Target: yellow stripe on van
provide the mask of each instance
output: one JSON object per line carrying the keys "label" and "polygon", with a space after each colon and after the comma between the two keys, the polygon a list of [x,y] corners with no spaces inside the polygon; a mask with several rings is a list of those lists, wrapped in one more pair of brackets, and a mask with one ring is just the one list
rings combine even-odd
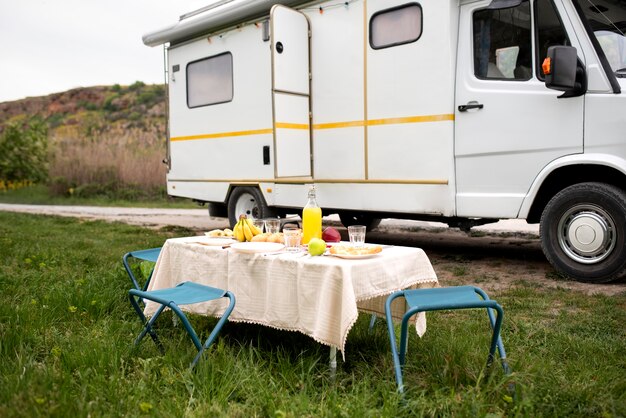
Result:
{"label": "yellow stripe on van", "polygon": [[275,127],[281,129],[295,129],[308,130],[310,125],[306,124],[289,123],[283,122],[276,122]]}
{"label": "yellow stripe on van", "polygon": [[266,134],[273,134],[273,129],[269,128],[267,129],[262,129],[241,131],[227,132],[208,134],[195,135],[187,136],[173,137],[169,140],[174,141],[184,141],[191,140],[208,139],[228,137],[241,136],[255,135]]}
{"label": "yellow stripe on van", "polygon": [[[354,127],[373,126],[413,123],[454,121],[454,114],[440,114],[438,115],[427,115],[403,117],[391,118],[375,119],[364,121],[349,121],[314,124],[312,129],[333,129]],[[263,129],[206,134],[186,136],[172,137],[170,141],[181,141],[230,137],[269,134],[274,133],[272,128]],[[276,128],[281,129],[292,129],[309,130],[309,124],[303,124],[283,122],[276,122]]]}
{"label": "yellow stripe on van", "polygon": [[433,122],[446,121],[450,121],[454,120],[454,114],[442,114],[438,115],[430,115],[416,116],[393,118],[378,119],[368,120],[367,123],[368,126],[384,125],[395,124],[414,123]]}
{"label": "yellow stripe on van", "polygon": [[314,129],[331,129],[353,127],[373,126],[410,123],[436,122],[443,121],[454,121],[454,114],[441,114],[439,115],[430,115],[416,116],[392,118],[375,119],[364,121],[356,121],[336,122],[316,124],[313,125]]}
{"label": "yellow stripe on van", "polygon": [[340,128],[357,127],[361,127],[365,126],[365,121],[347,121],[345,122],[340,122],[322,123],[313,125],[314,129],[333,129]]}

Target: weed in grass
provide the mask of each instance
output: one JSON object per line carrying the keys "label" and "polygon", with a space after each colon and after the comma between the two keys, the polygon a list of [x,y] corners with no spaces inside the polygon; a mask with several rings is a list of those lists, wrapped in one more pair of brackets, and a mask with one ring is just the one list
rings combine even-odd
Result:
{"label": "weed in grass", "polygon": [[547,279],[557,281],[569,281],[573,280],[570,277],[563,273],[559,272],[555,270],[551,270],[545,273],[546,280]]}
{"label": "weed in grass", "polygon": [[469,232],[469,236],[475,238],[488,236],[487,232],[478,230],[472,230]]}
{"label": "weed in grass", "polygon": [[[385,320],[379,318],[372,332],[368,331],[369,315],[361,315],[348,337],[345,362],[340,362],[335,380],[329,377],[328,348],[299,333],[279,331],[254,325],[227,323],[217,341],[192,372],[188,367],[196,351],[182,327],[173,323],[171,312],[165,312],[156,325],[165,349],[163,356],[149,337],[135,348],[132,343],[142,326],[126,299],[130,282],[121,265],[121,256],[130,249],[158,247],[174,232],[151,231],[126,225],[78,221],[66,218],[0,213],[0,409],[0,416],[186,416],[193,417],[304,416],[397,417],[420,416],[527,416],[626,416],[626,381],[623,375],[626,346],[626,296],[589,296],[570,291],[538,287],[535,283],[521,284],[490,295],[506,309],[502,335],[513,373],[506,377],[497,363],[486,369],[486,355],[491,331],[484,311],[471,310],[428,313],[428,332],[419,339],[411,329],[405,372],[406,395],[402,398],[397,394]],[[217,319],[190,315],[191,322],[204,339]],[[515,397],[508,389],[515,382]],[[462,285],[461,275],[454,280]]]}

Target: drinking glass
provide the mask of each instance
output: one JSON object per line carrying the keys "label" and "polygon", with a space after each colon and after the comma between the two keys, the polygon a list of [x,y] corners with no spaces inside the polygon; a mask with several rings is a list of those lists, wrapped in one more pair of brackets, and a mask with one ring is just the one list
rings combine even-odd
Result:
{"label": "drinking glass", "polygon": [[366,226],[362,225],[353,225],[348,227],[349,240],[352,245],[356,247],[361,247],[364,245],[365,239],[366,230]]}
{"label": "drinking glass", "polygon": [[266,232],[270,234],[277,233],[280,231],[280,220],[278,219],[266,219],[265,222],[265,226]]}
{"label": "drinking glass", "polygon": [[253,225],[257,227],[262,232],[263,232],[265,223],[266,222],[262,219],[253,219],[252,221]]}
{"label": "drinking glass", "polygon": [[300,247],[302,235],[301,229],[292,227],[288,227],[283,229],[283,231],[285,246],[286,251],[293,252],[300,251]]}

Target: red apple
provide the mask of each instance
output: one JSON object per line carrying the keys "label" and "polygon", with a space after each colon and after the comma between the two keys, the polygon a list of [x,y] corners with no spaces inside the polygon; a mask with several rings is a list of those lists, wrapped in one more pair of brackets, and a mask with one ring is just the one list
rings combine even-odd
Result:
{"label": "red apple", "polygon": [[327,242],[340,242],[341,240],[341,236],[340,234],[335,228],[331,227],[327,227],[322,233],[322,239]]}

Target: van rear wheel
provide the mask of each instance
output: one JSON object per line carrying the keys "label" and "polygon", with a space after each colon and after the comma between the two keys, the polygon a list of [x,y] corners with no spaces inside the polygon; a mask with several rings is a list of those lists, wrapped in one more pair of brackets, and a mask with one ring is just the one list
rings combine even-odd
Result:
{"label": "van rear wheel", "polygon": [[555,268],[577,280],[585,282],[603,283],[612,281],[626,275],[626,193],[617,187],[602,183],[582,183],[568,187],[557,194],[550,200],[543,212],[540,223],[540,230],[542,249],[548,260]]}
{"label": "van rear wheel", "polygon": [[229,221],[232,228],[238,221],[240,215],[245,214],[248,218],[255,219],[261,219],[273,216],[273,213],[266,203],[259,189],[255,187],[243,186],[245,187],[236,187],[232,192],[228,200],[227,210]]}

